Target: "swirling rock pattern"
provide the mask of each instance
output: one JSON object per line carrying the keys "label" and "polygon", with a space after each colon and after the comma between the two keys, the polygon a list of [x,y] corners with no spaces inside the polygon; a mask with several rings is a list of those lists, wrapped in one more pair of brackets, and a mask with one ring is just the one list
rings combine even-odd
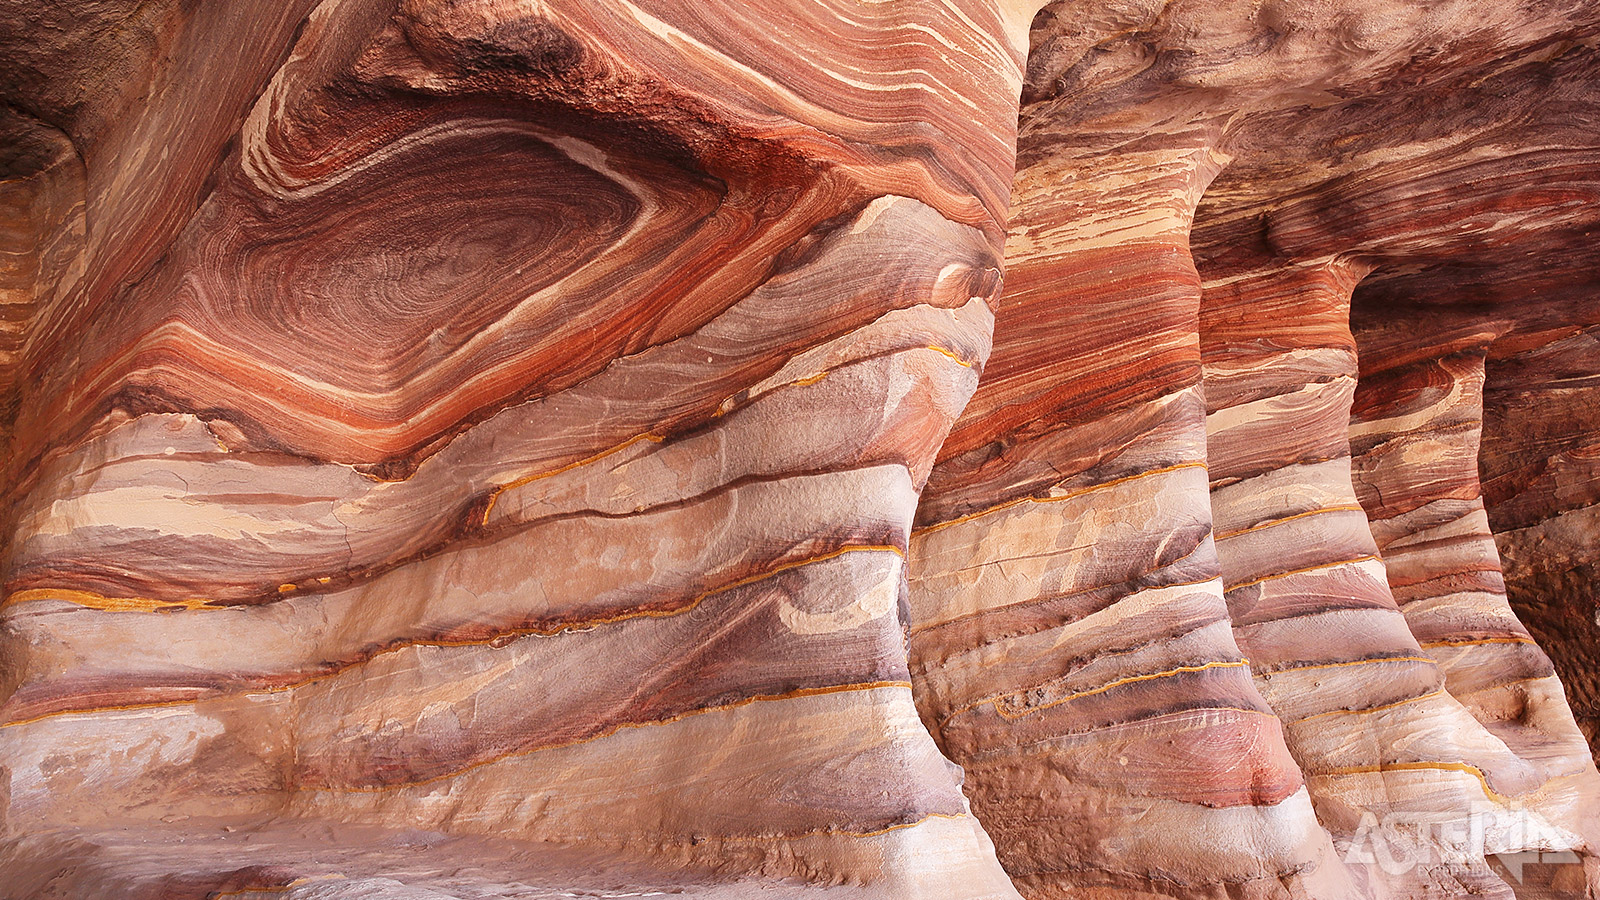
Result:
{"label": "swirling rock pattern", "polygon": [[[854,884],[872,896],[1016,897],[913,704],[900,627],[905,550],[918,490],[989,349],[1026,11],[982,3],[884,11],[818,7],[780,33],[729,10],[623,3],[542,10],[510,5],[330,3],[283,15],[291,30],[239,63],[238,92],[214,99],[235,123],[202,167],[149,156],[160,136],[83,138],[147,185],[172,164],[204,180],[176,223],[140,195],[88,189],[89,220],[149,217],[139,228],[89,233],[87,273],[40,310],[19,366],[29,394],[12,421],[11,494],[19,535],[6,556],[4,761],[10,830],[65,835],[103,823],[200,816],[348,823],[574,843],[648,864],[635,885],[740,877]],[[268,29],[203,19],[247,13],[243,5],[188,20],[168,52],[196,65],[169,70],[147,125],[182,132],[181,110],[232,86],[209,82],[218,37]],[[200,892],[300,889],[322,875],[291,832],[256,879],[238,879],[219,854],[198,852],[173,870]],[[379,857],[351,865],[404,891],[436,888]],[[116,858],[116,841],[67,836],[49,852]],[[46,864],[50,853],[22,842],[6,864]],[[861,43],[895,45],[891,60],[837,51]]]}
{"label": "swirling rock pattern", "polygon": [[[1600,505],[1594,231],[1600,219],[1600,8],[1589,2],[1100,0],[815,0],[781,5],[667,0],[316,0],[6,3],[0,22],[0,580],[0,897],[532,897],[1201,898],[1362,900],[1600,893],[1600,776],[1591,757],[1600,689],[1592,579]],[[1564,870],[1507,868],[1525,850],[1578,854]]]}

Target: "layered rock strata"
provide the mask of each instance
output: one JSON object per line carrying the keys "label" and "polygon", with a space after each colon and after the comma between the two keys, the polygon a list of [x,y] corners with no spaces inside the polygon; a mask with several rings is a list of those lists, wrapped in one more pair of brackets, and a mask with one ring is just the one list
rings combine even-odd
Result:
{"label": "layered rock strata", "polygon": [[1589,525],[1596,513],[1595,440],[1590,414],[1594,406],[1594,331],[1600,320],[1592,289],[1583,285],[1559,302],[1543,304],[1521,315],[1515,329],[1490,343],[1485,360],[1483,437],[1480,449],[1483,496],[1510,595],[1522,623],[1552,659],[1592,751],[1600,755],[1600,682],[1595,673],[1600,638],[1592,580],[1596,546]]}
{"label": "layered rock strata", "polygon": [[975,811],[993,833],[1006,869],[1030,898],[1127,891],[1201,893],[1229,884],[1289,884],[1292,891],[1327,897],[1355,895],[1310,807],[1301,776],[1285,746],[1279,721],[1254,687],[1224,604],[1206,487],[1207,445],[1196,333],[1200,286],[1187,250],[1188,224],[1205,185],[1224,161],[1211,146],[1216,130],[1199,126],[1161,146],[1140,147],[1137,135],[1098,135],[1083,143],[1035,122],[1020,141],[1006,295],[995,329],[1009,338],[991,358],[979,391],[946,441],[919,510],[911,557],[911,669],[924,721],[947,754],[966,769]]}
{"label": "layered rock strata", "polygon": [[1595,322],[1600,12],[1590,2],[1109,2],[1105,0],[746,3],[349,0],[287,2],[9,4],[0,20],[0,579],[0,898],[743,896],[1405,900],[1528,890],[1493,854],[1577,852],[1550,890],[1600,891],[1600,780],[1583,738],[1595,721]]}
{"label": "layered rock strata", "polygon": [[[177,58],[136,133],[91,139],[88,214],[84,277],[46,292],[17,365],[28,387],[10,441],[14,538],[7,544],[1,749],[13,833],[190,817],[282,817],[565,842],[706,872],[859,884],[880,896],[1016,897],[913,705],[900,622],[907,541],[918,490],[989,349],[1026,11],[977,4],[869,11],[848,21],[820,7],[779,34],[730,9],[591,4],[541,12],[493,6],[325,2],[217,84],[208,64],[238,7],[196,14],[173,40]],[[219,122],[208,164],[145,152],[179,135],[196,105]],[[197,889],[237,889],[212,856],[200,852],[174,866]],[[898,51],[877,61],[829,50],[839,28]],[[290,857],[262,890],[314,876]]]}
{"label": "layered rock strata", "polygon": [[1546,785],[1523,805],[1592,848],[1600,843],[1600,823],[1593,816],[1591,799],[1600,788],[1600,778],[1550,661],[1509,605],[1496,547],[1484,509],[1476,464],[1481,437],[1485,355],[1499,328],[1480,326],[1438,336],[1422,359],[1414,346],[1417,321],[1398,317],[1363,333],[1361,387],[1350,427],[1356,486],[1387,568],[1389,582],[1413,633],[1443,670],[1446,686],[1506,747],[1536,766]]}
{"label": "layered rock strata", "polygon": [[[1378,616],[1387,624],[1307,630],[1299,643],[1338,667],[1281,695],[1311,710],[1323,690],[1326,714],[1300,728],[1286,715],[1291,747],[1311,781],[1320,816],[1340,845],[1359,849],[1371,836],[1357,815],[1391,823],[1422,856],[1467,864],[1436,885],[1460,877],[1476,891],[1500,889],[1469,851],[1568,848],[1587,854],[1595,847],[1594,773],[1563,696],[1540,683],[1551,669],[1505,602],[1476,487],[1478,385],[1473,356],[1498,334],[1524,327],[1540,315],[1499,303],[1571,276],[1530,265],[1526,244],[1535,234],[1560,240],[1585,221],[1555,223],[1550,209],[1591,193],[1593,174],[1580,163],[1593,143],[1561,117],[1573,114],[1560,85],[1580,82],[1582,63],[1537,45],[1524,60],[1474,82],[1415,87],[1416,103],[1435,102],[1439,117],[1470,101],[1479,104],[1473,139],[1492,146],[1525,145],[1527,152],[1503,155],[1471,150],[1456,136],[1416,130],[1363,103],[1332,108],[1314,128],[1352,149],[1305,173],[1245,156],[1214,185],[1199,242],[1206,288],[1202,326],[1208,402],[1213,408],[1212,478],[1219,525],[1250,483],[1227,484],[1230,456],[1274,481],[1261,513],[1217,540],[1224,566],[1271,567],[1302,581],[1332,563],[1368,570],[1347,583],[1307,591],[1301,616]],[[1423,889],[1446,870],[1384,864],[1368,869],[1395,891]],[[1281,145],[1281,136],[1246,125],[1243,147]],[[1491,286],[1461,275],[1462,265],[1492,268],[1505,282]],[[1357,343],[1348,330],[1351,289],[1362,295]],[[1293,328],[1262,329],[1263,311],[1276,307]],[[1325,720],[1366,722],[1342,740]],[[1386,666],[1414,669],[1413,682],[1373,671]],[[1447,185],[1466,183],[1476,190],[1468,202]],[[1235,626],[1245,629],[1240,602],[1233,587]],[[1372,760],[1333,764],[1352,751]],[[1283,532],[1269,541],[1250,536],[1268,529]],[[1425,724],[1432,715],[1448,715],[1444,727]],[[1229,387],[1238,373],[1250,396]],[[1224,435],[1241,432],[1230,453]]]}
{"label": "layered rock strata", "polygon": [[[1362,266],[1327,259],[1265,273],[1236,275],[1208,284],[1202,324],[1213,502],[1218,545],[1234,626],[1264,694],[1285,724],[1289,746],[1306,772],[1321,820],[1350,860],[1369,863],[1368,874],[1392,893],[1506,890],[1480,855],[1541,847],[1518,813],[1533,806],[1542,825],[1551,806],[1563,820],[1562,849],[1588,846],[1572,808],[1577,796],[1563,779],[1530,764],[1528,745],[1515,752],[1477,722],[1490,711],[1480,701],[1464,707],[1453,692],[1479,690],[1441,654],[1470,637],[1406,591],[1425,579],[1407,540],[1391,538],[1388,503],[1403,504],[1401,485],[1375,483],[1365,458],[1352,481],[1351,440],[1365,452],[1375,431],[1398,418],[1391,406],[1374,422],[1350,419],[1357,380],[1355,347],[1348,328],[1350,291],[1364,272]],[[1393,826],[1397,837],[1458,866],[1396,873],[1367,846],[1374,825]],[[1275,305],[1296,329],[1262,334],[1252,314]],[[1401,450],[1392,440],[1384,449],[1413,455],[1402,469],[1407,478],[1426,478],[1432,468],[1413,445]],[[1500,628],[1521,630],[1501,599]],[[1441,836],[1441,821],[1459,835],[1475,834],[1473,843]],[[1506,682],[1518,677],[1489,665]],[[1404,613],[1393,591],[1404,591]]]}

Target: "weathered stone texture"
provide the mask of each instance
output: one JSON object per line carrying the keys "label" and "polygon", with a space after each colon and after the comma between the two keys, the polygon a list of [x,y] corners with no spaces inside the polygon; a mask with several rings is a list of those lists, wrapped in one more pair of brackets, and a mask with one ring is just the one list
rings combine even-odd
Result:
{"label": "weathered stone texture", "polygon": [[1586,0],[926,0],[751,3],[726,0],[3,1],[0,55],[0,898],[761,896],[1391,900],[1527,893],[1510,854],[1561,852],[1544,893],[1600,893],[1600,634],[1593,581],[1600,568],[1600,244],[1600,6]]}

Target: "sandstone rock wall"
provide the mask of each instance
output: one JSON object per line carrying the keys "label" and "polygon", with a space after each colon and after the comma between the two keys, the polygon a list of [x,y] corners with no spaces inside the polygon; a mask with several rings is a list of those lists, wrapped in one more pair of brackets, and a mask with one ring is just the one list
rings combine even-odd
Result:
{"label": "sandstone rock wall", "polygon": [[1595,771],[1597,438],[1600,7],[1591,2],[1102,0],[837,0],[773,5],[665,0],[326,0],[295,3],[0,3],[0,535],[0,897],[318,897],[805,896],[920,898],[1510,898],[1527,851],[1561,853],[1543,891],[1600,892],[1600,774]]}

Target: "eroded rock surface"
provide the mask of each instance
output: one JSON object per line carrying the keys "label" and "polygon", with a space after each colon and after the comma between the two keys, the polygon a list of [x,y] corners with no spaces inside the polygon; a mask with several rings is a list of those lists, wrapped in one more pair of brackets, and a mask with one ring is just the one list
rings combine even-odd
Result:
{"label": "eroded rock surface", "polygon": [[6,3],[0,41],[0,425],[4,599],[0,599],[0,897],[474,897],[639,896],[1416,898],[1512,894],[1529,851],[1565,866],[1540,891],[1600,892],[1600,776],[1594,765],[1600,432],[1594,230],[1600,223],[1600,9],[1593,2],[950,0],[792,3],[450,0],[154,3]]}

